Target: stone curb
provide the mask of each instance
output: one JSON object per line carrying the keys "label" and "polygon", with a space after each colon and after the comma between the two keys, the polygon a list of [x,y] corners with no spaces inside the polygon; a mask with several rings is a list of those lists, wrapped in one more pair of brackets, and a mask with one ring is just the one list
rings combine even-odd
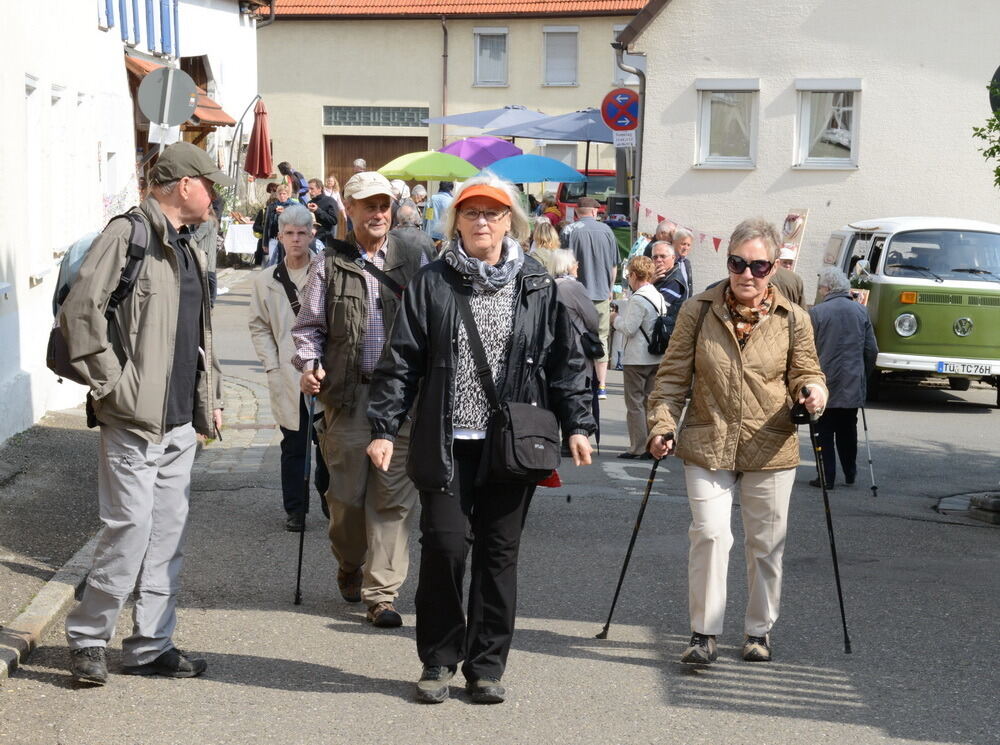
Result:
{"label": "stone curb", "polygon": [[8,625],[0,629],[0,680],[8,677],[27,657],[45,635],[61,612],[73,601],[77,590],[84,582],[91,566],[98,539],[96,534],[46,583],[23,612]]}

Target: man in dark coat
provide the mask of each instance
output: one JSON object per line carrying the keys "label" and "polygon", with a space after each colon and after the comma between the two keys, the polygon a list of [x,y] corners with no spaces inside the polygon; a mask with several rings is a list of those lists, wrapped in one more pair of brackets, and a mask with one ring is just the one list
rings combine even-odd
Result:
{"label": "man in dark coat", "polygon": [[[875,366],[878,349],[871,322],[866,309],[851,297],[848,277],[836,267],[827,266],[819,274],[818,291],[823,300],[809,311],[813,326],[817,351],[830,393],[827,408],[817,423],[817,437],[823,453],[824,477],[828,488],[833,489],[836,471],[835,445],[843,471],[845,484],[853,485],[856,475],[857,431],[857,409],[865,404],[867,375]],[[817,478],[809,483],[814,486],[821,486]]]}
{"label": "man in dark coat", "polygon": [[338,222],[338,214],[339,208],[336,201],[331,197],[326,195],[323,190],[323,183],[318,179],[313,178],[308,181],[309,200],[306,206],[313,213],[314,219],[319,226],[316,237],[326,245],[334,237],[336,226]]}

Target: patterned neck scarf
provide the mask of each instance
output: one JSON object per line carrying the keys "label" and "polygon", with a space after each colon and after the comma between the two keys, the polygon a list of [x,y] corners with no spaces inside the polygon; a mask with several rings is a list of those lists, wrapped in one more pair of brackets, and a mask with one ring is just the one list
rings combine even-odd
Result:
{"label": "patterned neck scarf", "polygon": [[749,307],[742,304],[736,299],[728,284],[725,289],[724,298],[726,306],[730,313],[735,335],[741,349],[744,348],[751,333],[758,324],[769,315],[774,301],[774,289],[769,284],[763,299],[757,307]]}
{"label": "patterned neck scarf", "polygon": [[494,266],[468,255],[462,245],[461,238],[457,237],[444,251],[441,256],[447,264],[472,282],[474,293],[494,294],[514,278],[524,263],[524,254],[518,242],[508,236],[503,239],[500,259]]}

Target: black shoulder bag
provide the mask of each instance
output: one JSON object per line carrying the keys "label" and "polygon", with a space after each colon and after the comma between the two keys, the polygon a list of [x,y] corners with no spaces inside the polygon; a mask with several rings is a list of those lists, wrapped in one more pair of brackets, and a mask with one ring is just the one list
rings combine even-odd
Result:
{"label": "black shoulder bag", "polygon": [[548,477],[560,463],[560,431],[557,419],[550,410],[528,403],[500,402],[482,341],[467,296],[455,292],[455,299],[462,322],[465,326],[480,382],[493,412],[488,423],[483,453],[475,484],[499,483],[516,484],[526,486],[533,485]]}
{"label": "black shoulder bag", "polygon": [[298,291],[288,272],[284,262],[279,262],[274,271],[273,276],[282,286],[290,303],[293,313],[297,316],[300,310],[300,302],[298,298]]}

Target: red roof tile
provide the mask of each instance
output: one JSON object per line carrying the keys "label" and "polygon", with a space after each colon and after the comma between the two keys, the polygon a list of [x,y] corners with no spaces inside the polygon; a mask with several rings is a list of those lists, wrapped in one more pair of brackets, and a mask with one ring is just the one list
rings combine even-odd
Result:
{"label": "red roof tile", "polygon": [[276,15],[287,17],[302,16],[349,17],[382,16],[437,17],[441,15],[462,16],[562,16],[585,15],[630,15],[636,13],[646,4],[646,0],[404,0],[276,0]]}

